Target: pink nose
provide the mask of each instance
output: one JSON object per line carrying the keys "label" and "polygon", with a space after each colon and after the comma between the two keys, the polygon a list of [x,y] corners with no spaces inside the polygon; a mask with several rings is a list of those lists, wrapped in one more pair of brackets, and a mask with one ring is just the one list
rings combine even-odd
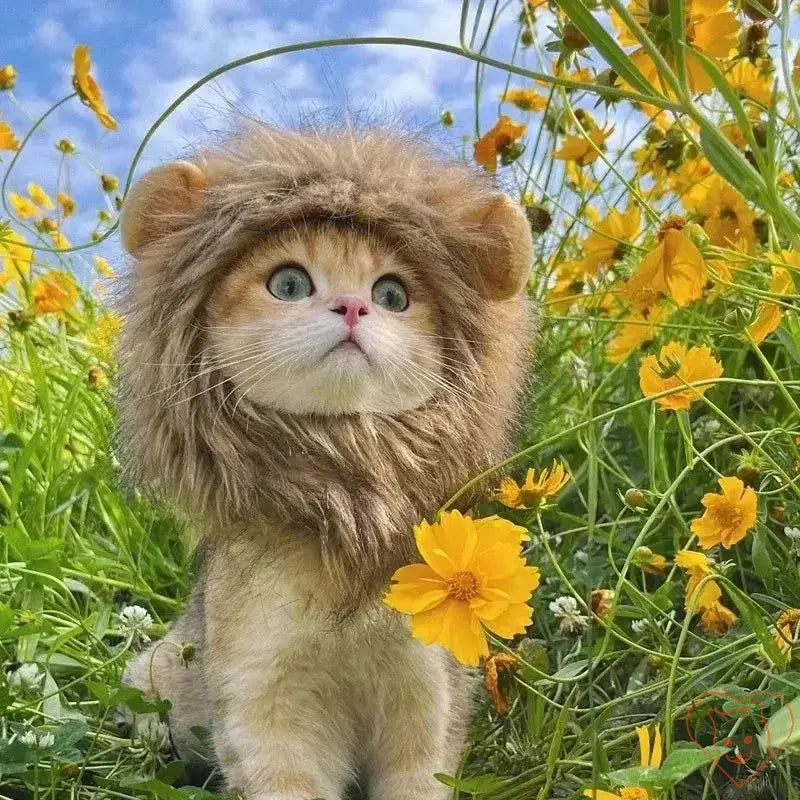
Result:
{"label": "pink nose", "polygon": [[345,295],[336,298],[331,305],[331,310],[335,313],[343,315],[346,323],[350,328],[354,328],[358,322],[358,318],[368,314],[368,304],[358,296],[350,295]]}

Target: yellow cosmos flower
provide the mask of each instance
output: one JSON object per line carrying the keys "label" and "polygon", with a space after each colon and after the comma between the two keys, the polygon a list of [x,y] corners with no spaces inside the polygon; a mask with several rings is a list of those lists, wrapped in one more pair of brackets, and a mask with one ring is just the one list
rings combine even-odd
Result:
{"label": "yellow cosmos flower", "polygon": [[521,110],[529,112],[536,112],[544,110],[547,105],[547,99],[533,89],[509,89],[499,97],[504,102],[510,103]]}
{"label": "yellow cosmos flower", "polygon": [[790,660],[793,648],[800,643],[800,609],[794,608],[783,611],[778,617],[775,624],[775,634],[776,642],[782,653]]}
{"label": "yellow cosmos flower", "polygon": [[[780,326],[783,310],[781,306],[767,301],[759,302],[759,308],[755,320],[745,328],[756,344],[761,343],[766,337]],[[782,267],[772,267],[772,277],[769,287],[770,293],[777,295],[785,295],[794,293],[794,283],[791,275],[788,270]]]}
{"label": "yellow cosmos flower", "polygon": [[681,550],[676,555],[675,564],[687,573],[688,579],[685,591],[685,607],[687,611],[694,611],[709,607],[718,602],[722,596],[722,592],[716,582],[712,580],[706,581],[700,589],[699,595],[695,593],[703,579],[714,574],[709,558],[701,552],[685,550]]}
{"label": "yellow cosmos flower", "polygon": [[14,192],[9,192],[9,202],[16,216],[23,219],[29,218],[39,214],[39,210],[32,200],[24,196]]}
{"label": "yellow cosmos flower", "polygon": [[78,288],[71,274],[65,271],[52,271],[34,281],[32,288],[35,314],[40,315],[51,313],[61,314],[73,309],[78,296]]}
{"label": "yellow cosmos flower", "polygon": [[62,211],[64,217],[66,218],[70,216],[74,213],[76,206],[75,200],[68,194],[64,192],[59,192],[56,197],[56,200]]}
{"label": "yellow cosmos flower", "polygon": [[[662,739],[660,729],[656,726],[653,733],[652,746],[649,729],[645,726],[635,728],[639,743],[640,755],[640,766],[658,769],[661,765],[663,757]],[[593,788],[584,791],[582,796],[596,800],[649,800],[650,794],[646,789],[637,786],[623,787],[618,794]]]}
{"label": "yellow cosmos flower", "polygon": [[473,144],[475,161],[491,173],[496,172],[498,155],[507,147],[525,134],[527,126],[523,124],[515,123],[509,116],[501,115],[494,127]]}
{"label": "yellow cosmos flower", "polygon": [[737,61],[732,68],[725,73],[726,78],[730,86],[739,94],[742,99],[748,99],[768,108],[771,104],[773,85],[772,78],[769,73],[753,64],[746,57]]}
{"label": "yellow cosmos flower", "polygon": [[640,314],[634,314],[621,321],[615,337],[611,340],[606,350],[606,359],[612,363],[620,363],[625,360],[634,352],[657,337],[661,324],[669,317],[669,310],[661,304],[648,312],[647,316]]}
{"label": "yellow cosmos flower", "polygon": [[701,609],[700,622],[701,626],[710,636],[719,637],[728,632],[737,623],[738,619],[736,614],[720,602],[715,602]]}
{"label": "yellow cosmos flower", "polygon": [[700,546],[707,550],[720,544],[727,549],[743,539],[756,522],[757,512],[757,496],[754,490],[747,486],[737,477],[724,477],[719,479],[722,494],[708,493],[703,496],[701,503],[706,509],[702,517],[691,521],[691,531],[698,535]]}
{"label": "yellow cosmos flower", "polygon": [[543,469],[537,479],[534,469],[528,469],[524,483],[520,486],[511,478],[502,479],[500,486],[496,493],[496,499],[509,508],[520,509],[536,508],[542,501],[557,494],[569,481],[570,477],[561,463],[554,460],[552,467],[548,469]]}
{"label": "yellow cosmos flower", "polygon": [[554,158],[574,163],[580,166],[586,166],[596,161],[601,151],[605,151],[606,147],[605,142],[611,135],[614,127],[607,129],[595,129],[589,132],[587,136],[568,136],[565,140],[561,149],[553,153]]}
{"label": "yellow cosmos flower", "polygon": [[28,185],[28,193],[33,202],[40,207],[51,211],[54,207],[53,201],[44,189],[38,184],[31,182]]}
{"label": "yellow cosmos flower", "polygon": [[423,521],[414,531],[418,549],[426,563],[399,568],[392,577],[393,583],[385,598],[386,604],[401,613],[411,615],[411,633],[426,644],[439,644],[450,651],[461,664],[476,666],[481,658],[489,656],[486,629],[506,639],[524,631],[531,622],[533,610],[527,603],[540,581],[539,569],[526,565],[520,544],[529,537],[524,529],[498,517],[474,520],[453,510],[442,514],[438,522],[431,524]]}
{"label": "yellow cosmos flower", "polygon": [[33,252],[22,235],[14,231],[6,230],[0,237],[0,261],[2,265],[2,271],[0,275],[0,287],[5,287],[9,282],[18,281],[21,276],[27,276],[30,272],[33,256]]}
{"label": "yellow cosmos flower", "polygon": [[703,227],[713,244],[722,247],[731,247],[752,255],[755,251],[756,238],[754,226],[755,216],[744,197],[726,181],[718,175],[714,175],[705,180],[683,198],[683,203],[689,211],[704,217]]}
{"label": "yellow cosmos flower", "polygon": [[647,254],[636,271],[620,290],[623,297],[628,300],[636,311],[643,312],[658,302],[662,296],[670,296],[680,308],[700,298],[707,281],[707,269],[702,254],[689,238],[680,230],[668,227],[656,248]]}
{"label": "yellow cosmos flower", "polygon": [[685,387],[686,383],[719,378],[723,373],[722,365],[714,357],[708,346],[695,346],[688,350],[685,345],[673,341],[663,346],[657,359],[653,354],[644,358],[639,371],[640,387],[645,397],[650,397],[670,389],[685,388],[681,391],[656,399],[656,403],[664,409],[679,410],[686,410],[708,390],[709,386]]}
{"label": "yellow cosmos flower", "polygon": [[100,256],[95,255],[93,258],[94,265],[98,272],[103,276],[107,278],[113,278],[115,275],[114,270],[106,259]]}
{"label": "yellow cosmos flower", "polygon": [[638,235],[641,223],[641,214],[639,208],[633,204],[629,210],[623,213],[613,208],[607,217],[595,225],[595,229],[586,240],[583,245],[587,262],[594,264],[596,268],[608,265],[623,258],[627,254],[630,244]]}
{"label": "yellow cosmos flower", "polygon": [[94,111],[103,126],[111,130],[116,130],[118,126],[116,121],[108,112],[100,87],[90,72],[91,68],[90,49],[85,45],[77,45],[73,52],[73,85],[82,102]]}
{"label": "yellow cosmos flower", "polygon": [[0,150],[15,151],[19,149],[19,142],[9,124],[4,121],[0,120]]}
{"label": "yellow cosmos flower", "polygon": [[18,75],[18,74],[12,64],[8,64],[0,67],[0,90],[9,90],[14,88]]}

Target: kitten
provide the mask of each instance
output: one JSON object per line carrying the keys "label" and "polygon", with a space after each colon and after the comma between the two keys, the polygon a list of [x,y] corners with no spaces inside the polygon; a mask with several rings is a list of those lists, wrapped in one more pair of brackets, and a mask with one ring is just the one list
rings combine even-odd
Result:
{"label": "kitten", "polygon": [[[493,186],[489,177],[413,141],[380,131],[292,132],[256,127],[221,147],[149,172],[125,199],[122,239],[133,258],[121,351],[121,442],[130,477],[166,497],[191,520],[203,546],[203,571],[186,612],[162,642],[140,655],[128,670],[127,682],[172,701],[172,738],[185,758],[196,749],[191,727],[208,726],[227,786],[253,800],[339,800],[356,780],[376,800],[433,800],[450,796],[433,773],[456,771],[468,720],[472,676],[442,650],[411,639],[406,619],[384,607],[380,597],[395,567],[417,560],[412,529],[459,487],[507,453],[530,345],[530,313],[524,291],[532,258],[529,226],[519,208]],[[186,640],[196,643],[198,658],[184,667],[178,651]]]}

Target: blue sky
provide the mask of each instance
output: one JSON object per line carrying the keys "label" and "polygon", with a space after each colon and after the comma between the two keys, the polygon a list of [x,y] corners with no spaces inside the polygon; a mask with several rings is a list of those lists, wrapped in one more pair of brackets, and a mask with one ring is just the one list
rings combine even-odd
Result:
{"label": "blue sky", "polygon": [[[289,43],[340,36],[389,35],[420,37],[456,44],[461,0],[135,0],[7,0],[3,9],[4,28],[16,34],[5,38],[0,63],[13,63],[20,76],[14,93],[25,113],[0,94],[0,113],[21,134],[27,126],[25,115],[36,116],[70,91],[71,52],[78,42],[90,45],[95,73],[105,93],[110,111],[121,123],[117,132],[104,131],[91,113],[76,100],[59,109],[23,154],[9,188],[18,190],[34,179],[53,191],[60,157],[53,143],[64,135],[75,142],[84,161],[71,158],[64,182],[79,201],[80,214],[64,231],[75,243],[84,240],[105,200],[90,165],[124,179],[138,141],[161,111],[191,83],[224,62],[261,50]],[[189,153],[194,146],[229,126],[237,108],[278,123],[293,123],[301,113],[318,110],[366,109],[416,127],[430,126],[440,136],[439,113],[444,106],[455,111],[459,124],[447,134],[456,148],[471,122],[473,65],[456,57],[408,48],[358,47],[287,56],[241,68],[208,85],[181,108],[158,133],[143,157],[142,168]],[[494,36],[508,49],[514,41],[516,7]],[[119,246],[110,241],[102,246],[102,253],[118,262]],[[500,74],[489,77],[488,91],[500,89]]]}

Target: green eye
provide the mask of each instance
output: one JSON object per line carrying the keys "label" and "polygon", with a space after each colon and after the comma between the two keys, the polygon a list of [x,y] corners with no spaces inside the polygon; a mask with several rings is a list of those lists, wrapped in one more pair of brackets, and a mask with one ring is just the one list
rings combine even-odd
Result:
{"label": "green eye", "polygon": [[310,277],[305,269],[298,265],[285,265],[276,269],[268,279],[267,287],[271,294],[280,300],[293,301],[304,299],[313,294],[314,288]]}
{"label": "green eye", "polygon": [[406,310],[409,305],[409,299],[405,288],[401,281],[395,277],[387,276],[379,279],[374,285],[372,291],[372,299],[375,304],[389,311],[396,312],[401,312]]}

